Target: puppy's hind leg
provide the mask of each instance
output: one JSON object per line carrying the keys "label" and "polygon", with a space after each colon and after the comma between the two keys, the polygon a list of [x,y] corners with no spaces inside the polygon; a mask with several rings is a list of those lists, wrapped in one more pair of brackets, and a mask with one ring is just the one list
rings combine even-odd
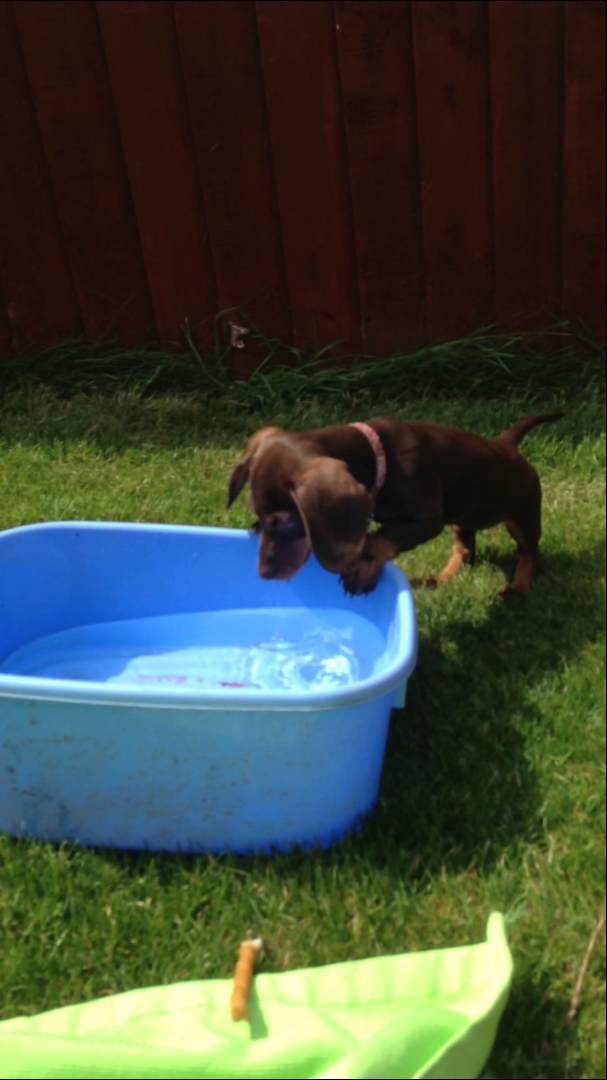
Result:
{"label": "puppy's hind leg", "polygon": [[462,566],[473,563],[476,555],[476,532],[472,529],[467,529],[456,525],[452,531],[453,538],[452,553],[450,559],[441,571],[435,576],[426,579],[425,583],[427,587],[434,587],[447,581],[458,573]]}
{"label": "puppy's hind leg", "polygon": [[506,521],[506,526],[510,534],[517,543],[517,561],[512,582],[501,589],[498,595],[502,598],[512,595],[524,596],[529,592],[537,563],[539,543],[541,532],[540,503],[524,523],[511,520]]}

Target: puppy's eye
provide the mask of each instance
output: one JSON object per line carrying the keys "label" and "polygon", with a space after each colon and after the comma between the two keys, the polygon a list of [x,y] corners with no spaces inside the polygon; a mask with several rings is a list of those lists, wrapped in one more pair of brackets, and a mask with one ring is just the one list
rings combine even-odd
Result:
{"label": "puppy's eye", "polygon": [[305,531],[302,522],[296,516],[275,522],[275,531],[282,537],[293,539],[303,537]]}

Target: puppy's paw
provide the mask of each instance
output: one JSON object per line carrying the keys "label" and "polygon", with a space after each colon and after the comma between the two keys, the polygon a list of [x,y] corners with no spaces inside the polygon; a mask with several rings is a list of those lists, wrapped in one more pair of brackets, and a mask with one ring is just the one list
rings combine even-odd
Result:
{"label": "puppy's paw", "polygon": [[343,572],[340,579],[345,592],[351,595],[364,595],[369,593],[376,587],[383,566],[372,559],[362,558],[350,565]]}
{"label": "puppy's paw", "polygon": [[507,584],[500,589],[497,594],[498,600],[507,601],[514,597],[520,599],[526,594],[511,584]]}
{"label": "puppy's paw", "polygon": [[410,579],[410,584],[413,589],[429,589],[433,590],[437,588],[439,584],[437,577],[433,576],[429,576],[425,577],[419,577]]}

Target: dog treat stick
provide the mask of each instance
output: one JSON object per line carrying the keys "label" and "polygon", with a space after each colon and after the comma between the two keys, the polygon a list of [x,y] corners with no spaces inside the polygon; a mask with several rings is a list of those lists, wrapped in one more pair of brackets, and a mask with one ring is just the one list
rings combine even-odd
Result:
{"label": "dog treat stick", "polygon": [[604,909],[594,929],[589,941],[578,976],[574,992],[572,997],[568,1014],[568,1019],[570,1022],[575,1019],[579,1010],[580,1006],[583,988],[594,949],[605,926],[606,914]]}
{"label": "dog treat stick", "polygon": [[248,1018],[248,997],[253,977],[256,959],[262,948],[262,938],[257,938],[244,941],[240,945],[237,963],[235,969],[231,999],[231,1014],[233,1021],[239,1021]]}

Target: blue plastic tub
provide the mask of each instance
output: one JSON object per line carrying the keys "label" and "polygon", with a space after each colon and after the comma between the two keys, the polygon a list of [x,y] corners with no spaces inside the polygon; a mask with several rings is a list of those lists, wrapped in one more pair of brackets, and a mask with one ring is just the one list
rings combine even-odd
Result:
{"label": "blue plastic tub", "polygon": [[367,597],[346,597],[336,576],[324,572],[313,559],[289,582],[263,582],[256,571],[257,539],[246,531],[190,527],[99,523],[53,523],[12,529],[0,534],[0,829],[14,835],[124,848],[196,852],[237,852],[332,844],[371,809],[377,797],[391,708],[404,704],[406,685],[416,659],[415,610],[409,586],[399,569],[388,565],[375,591]]}

